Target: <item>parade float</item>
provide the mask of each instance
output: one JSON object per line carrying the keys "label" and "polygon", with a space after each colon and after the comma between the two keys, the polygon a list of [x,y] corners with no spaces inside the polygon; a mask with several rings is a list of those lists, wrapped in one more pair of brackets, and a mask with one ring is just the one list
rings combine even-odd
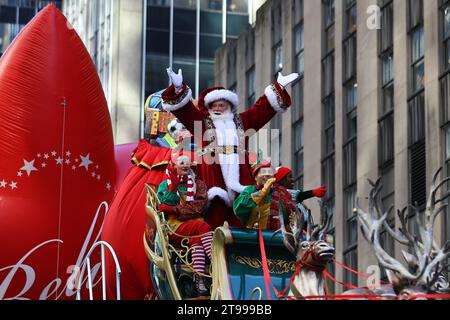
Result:
{"label": "parade float", "polygon": [[[371,245],[375,256],[388,275],[386,280],[377,287],[358,287],[335,279],[327,270],[332,263],[365,279],[371,276],[345,266],[335,259],[333,237],[327,233],[332,218],[325,207],[321,206],[319,223],[315,223],[311,211],[304,205],[299,203],[288,227],[280,218],[281,228],[276,231],[261,230],[256,223],[256,228],[241,228],[231,227],[226,223],[213,231],[212,258],[207,266],[206,276],[209,280],[210,297],[198,296],[192,281],[195,272],[192,265],[192,250],[188,245],[189,237],[185,237],[178,246],[169,241],[170,235],[177,233],[169,226],[166,214],[158,210],[159,201],[156,192],[156,185],[145,184],[145,205],[147,224],[143,237],[144,250],[148,261],[148,274],[151,279],[155,297],[165,300],[195,300],[202,299],[225,300],[331,300],[386,300],[409,299],[450,299],[450,288],[446,272],[450,253],[450,243],[439,247],[434,240],[434,224],[437,217],[447,205],[440,205],[447,195],[438,198],[440,190],[449,178],[438,180],[441,170],[434,175],[426,210],[422,212],[412,205],[398,212],[401,228],[395,230],[386,223],[387,216],[392,209],[382,210],[380,193],[383,186],[380,179],[375,183],[369,181],[372,187],[368,200],[369,211],[359,208],[355,208],[364,236]],[[385,229],[397,241],[406,247],[403,252],[404,262],[397,260],[386,252],[380,239],[380,233]],[[407,222],[407,210],[416,211],[416,219],[413,224]],[[342,288],[343,294],[332,294],[331,287],[336,285]],[[256,155],[252,155],[252,162],[256,162]],[[420,230],[417,235],[412,234],[415,229]]]}
{"label": "parade float", "polygon": [[[262,231],[261,229],[242,229],[225,226],[215,229],[212,247],[212,258],[208,276],[211,278],[211,299],[224,300],[397,300],[450,299],[450,287],[447,275],[450,252],[450,241],[439,247],[434,240],[434,225],[436,218],[446,206],[437,205],[444,199],[437,197],[438,190],[449,178],[438,181],[439,170],[434,177],[426,211],[422,214],[414,205],[397,212],[402,226],[396,231],[385,222],[391,208],[385,211],[381,209],[380,193],[382,185],[380,179],[375,183],[368,181],[373,186],[369,198],[369,212],[359,208],[357,212],[364,236],[371,245],[374,253],[380,264],[387,271],[387,281],[376,287],[357,287],[337,280],[326,270],[329,264],[334,263],[364,278],[369,276],[347,267],[334,259],[334,245],[326,233],[330,220],[326,208],[322,208],[321,224],[314,224],[309,211],[302,206],[303,213],[297,212],[293,223],[287,232],[286,226],[282,223],[279,232]],[[158,212],[158,199],[151,186],[146,186],[147,200],[148,229],[143,239],[145,249],[149,262],[149,269],[158,298],[173,300],[206,299],[196,297],[191,278],[193,273],[190,249],[187,245],[176,247],[168,241],[169,235],[172,231],[168,226],[164,213]],[[384,227],[397,241],[406,247],[403,251],[404,263],[389,255],[380,240],[380,233]],[[340,284],[344,289],[342,294],[330,294],[329,284]],[[408,226],[407,217],[407,209],[415,210],[417,215],[412,226]],[[420,231],[417,236],[413,234],[415,228]],[[306,222],[306,231],[301,228]]]}

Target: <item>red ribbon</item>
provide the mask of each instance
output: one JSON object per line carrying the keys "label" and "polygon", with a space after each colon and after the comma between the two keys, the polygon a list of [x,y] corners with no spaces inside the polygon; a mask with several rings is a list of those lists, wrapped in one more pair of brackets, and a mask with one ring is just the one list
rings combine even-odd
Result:
{"label": "red ribbon", "polygon": [[281,293],[276,289],[271,280],[265,249],[265,246],[261,228],[259,228],[259,240],[261,257],[262,261],[261,260],[263,271],[265,284],[268,300],[271,300],[270,288],[269,285],[272,287],[277,297],[278,298],[285,297],[286,292],[290,287],[295,277],[302,268],[302,264],[296,264],[296,270],[291,277],[288,284]]}
{"label": "red ribbon", "polygon": [[270,275],[267,262],[266,254],[265,250],[264,241],[261,228],[259,228],[259,236],[260,250],[261,254],[263,271],[265,284],[268,300],[272,300],[269,288],[269,283],[273,285],[270,278]]}
{"label": "red ribbon", "polygon": [[324,269],[323,274],[324,276],[330,279],[334,282],[339,284],[348,288],[354,289],[358,288],[357,287],[351,284],[345,283],[346,282],[341,282],[336,279],[330,274],[325,270]]}
{"label": "red ribbon", "polygon": [[[364,277],[364,278],[369,279],[371,276],[364,274],[353,269],[341,263],[334,259],[331,260],[336,264],[349,271],[359,276]],[[382,282],[380,283],[389,284],[389,282],[384,281],[380,281]]]}
{"label": "red ribbon", "polygon": [[[295,297],[285,296],[286,292],[290,287],[295,277],[303,267],[315,267],[313,266],[305,265],[301,262],[296,263],[296,269],[291,278],[288,284],[281,293],[276,289],[271,280],[265,249],[264,241],[261,228],[259,230],[259,239],[264,279],[268,300],[272,300],[270,292],[270,286],[272,287],[278,299],[283,298],[290,300],[303,299],[323,299],[348,300],[357,299],[380,300],[385,299],[388,297],[377,296],[368,294],[336,295],[309,296],[301,297]],[[432,299],[450,299],[450,294],[415,294],[417,295],[406,296],[402,296],[403,299],[408,300],[412,300],[421,298]],[[339,281],[332,276],[324,269],[322,272],[324,276],[339,284],[351,289],[359,289],[354,285]],[[343,268],[364,278],[369,278],[370,276],[359,272],[333,259],[332,261]],[[311,252],[306,252],[305,254],[311,254]]]}

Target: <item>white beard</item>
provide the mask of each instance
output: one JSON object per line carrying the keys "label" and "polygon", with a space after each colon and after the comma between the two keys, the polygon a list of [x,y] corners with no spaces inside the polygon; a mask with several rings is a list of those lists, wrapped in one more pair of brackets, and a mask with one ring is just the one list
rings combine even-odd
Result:
{"label": "white beard", "polygon": [[224,111],[221,115],[213,113],[211,110],[208,110],[210,115],[210,117],[213,121],[214,122],[218,120],[226,121],[229,120],[233,120],[234,118],[234,113],[233,113],[229,110]]}
{"label": "white beard", "polygon": [[[236,195],[235,193],[240,193],[244,190],[245,186],[241,185],[239,181],[240,174],[239,161],[239,154],[236,153],[232,154],[226,154],[220,153],[219,158],[222,174],[227,190],[228,195],[231,201],[233,201]],[[212,120],[216,129],[216,141],[218,146],[239,146],[238,132],[234,120],[234,113],[228,110],[219,115],[217,115],[209,111]]]}

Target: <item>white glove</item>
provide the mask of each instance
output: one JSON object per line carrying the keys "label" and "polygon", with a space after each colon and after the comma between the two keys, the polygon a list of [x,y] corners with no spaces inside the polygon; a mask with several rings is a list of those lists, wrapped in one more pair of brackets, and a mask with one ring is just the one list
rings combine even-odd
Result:
{"label": "white glove", "polygon": [[179,69],[178,74],[174,73],[175,72],[171,69],[173,68],[167,68],[167,73],[171,82],[177,90],[177,92],[181,91],[183,82],[183,78],[182,71],[183,70]]}
{"label": "white glove", "polygon": [[279,71],[277,81],[280,86],[284,89],[290,84],[297,80],[299,78],[299,74],[297,73],[293,73],[286,76],[283,76]]}

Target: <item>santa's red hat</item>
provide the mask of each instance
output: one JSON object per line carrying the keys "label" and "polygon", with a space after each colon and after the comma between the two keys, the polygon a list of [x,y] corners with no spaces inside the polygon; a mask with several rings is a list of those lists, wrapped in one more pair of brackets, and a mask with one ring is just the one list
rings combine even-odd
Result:
{"label": "santa's red hat", "polygon": [[220,100],[224,100],[228,101],[231,105],[231,111],[234,112],[238,109],[239,100],[237,94],[233,92],[222,87],[211,87],[202,91],[199,96],[198,101],[198,107],[204,114],[209,116],[208,107],[209,109],[210,104],[216,101]]}
{"label": "santa's red hat", "polygon": [[278,167],[276,170],[275,177],[277,182],[279,182],[284,178],[290,173],[292,173],[292,170],[286,167]]}

